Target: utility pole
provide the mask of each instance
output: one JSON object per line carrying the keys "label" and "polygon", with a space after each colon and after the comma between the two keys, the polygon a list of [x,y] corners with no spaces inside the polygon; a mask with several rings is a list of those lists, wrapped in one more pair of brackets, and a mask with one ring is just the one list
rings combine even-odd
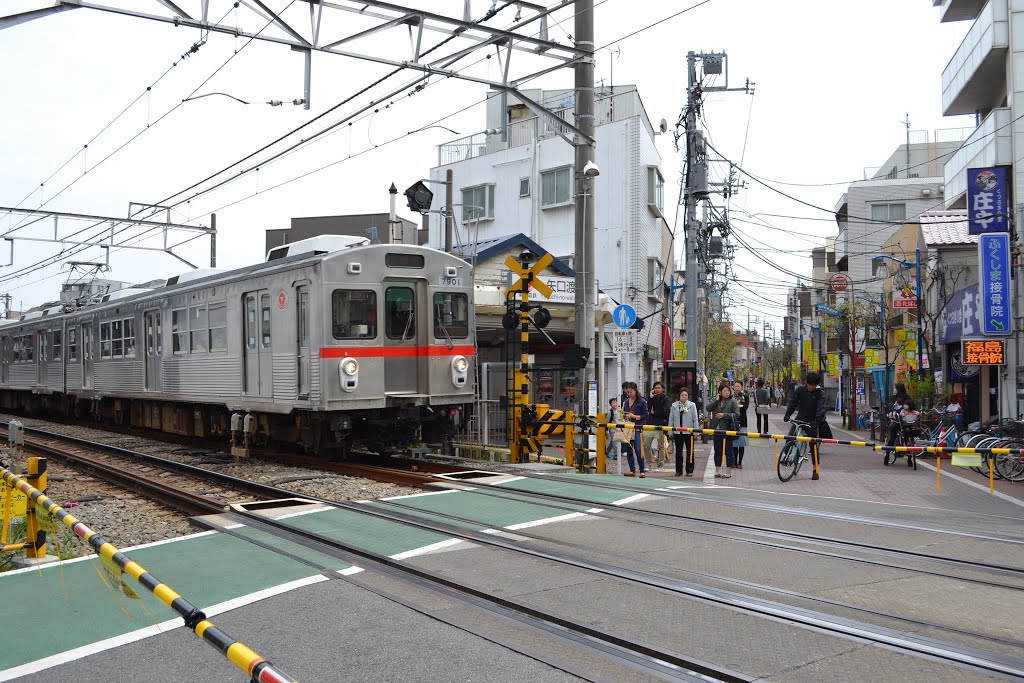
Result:
{"label": "utility pole", "polygon": [[[594,0],[575,0],[575,50],[579,59],[575,67],[575,123],[582,135],[575,136],[575,175],[576,197],[583,200],[575,202],[575,311],[576,317],[575,344],[582,348],[590,350],[595,342],[596,283],[594,276],[595,244],[596,232],[592,174],[586,172],[589,166],[593,167],[595,122],[594,115]],[[579,372],[577,384],[577,415],[595,414],[599,406],[586,406],[589,391],[589,380],[593,375],[598,379],[598,396],[603,368],[594,373],[594,354],[590,355],[585,365]]]}
{"label": "utility pole", "polygon": [[453,247],[454,209],[453,184],[453,169],[446,169],[446,178],[445,182],[446,188],[445,221],[445,251],[451,254]]}
{"label": "utility pole", "polygon": [[694,189],[699,174],[695,168],[698,138],[696,128],[696,119],[697,104],[694,90],[697,84],[696,63],[696,54],[691,50],[687,55],[687,70],[688,74],[687,101],[685,116],[686,156],[686,176],[684,186],[685,215],[684,224],[686,259],[685,264],[685,302],[687,357],[698,358],[698,333],[700,316],[698,310],[697,297],[699,285],[698,260],[697,256],[698,244],[698,228],[696,199]]}

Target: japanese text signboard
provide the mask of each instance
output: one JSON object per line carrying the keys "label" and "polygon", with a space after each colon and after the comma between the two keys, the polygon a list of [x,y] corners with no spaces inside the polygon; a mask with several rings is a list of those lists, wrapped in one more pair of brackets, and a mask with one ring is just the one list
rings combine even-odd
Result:
{"label": "japanese text signboard", "polygon": [[961,357],[963,364],[968,365],[1005,365],[1005,340],[966,340],[961,341],[963,345]]}
{"label": "japanese text signboard", "polygon": [[982,234],[979,239],[980,280],[979,287],[982,328],[982,335],[1009,335],[1012,328],[1012,298],[1010,258],[1010,242],[1008,233]]}
{"label": "japanese text signboard", "polygon": [[1006,167],[993,167],[967,169],[968,234],[979,234],[1009,231],[1009,215],[1010,199],[1006,176],[1007,172]]}

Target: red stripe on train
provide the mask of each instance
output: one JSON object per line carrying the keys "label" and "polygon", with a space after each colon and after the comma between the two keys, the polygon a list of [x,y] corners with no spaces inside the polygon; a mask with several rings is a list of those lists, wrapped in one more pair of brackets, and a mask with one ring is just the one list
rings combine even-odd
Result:
{"label": "red stripe on train", "polygon": [[402,357],[475,355],[475,346],[456,346],[450,349],[445,345],[439,346],[366,346],[332,347],[320,348],[320,358],[367,357]]}

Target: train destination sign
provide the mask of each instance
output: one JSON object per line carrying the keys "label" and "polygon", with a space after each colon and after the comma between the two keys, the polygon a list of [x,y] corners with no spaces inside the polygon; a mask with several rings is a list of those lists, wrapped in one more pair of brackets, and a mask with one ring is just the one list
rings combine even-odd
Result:
{"label": "train destination sign", "polygon": [[961,342],[963,347],[961,355],[962,363],[966,365],[1005,365],[1005,340],[1001,339],[971,340],[966,339]]}

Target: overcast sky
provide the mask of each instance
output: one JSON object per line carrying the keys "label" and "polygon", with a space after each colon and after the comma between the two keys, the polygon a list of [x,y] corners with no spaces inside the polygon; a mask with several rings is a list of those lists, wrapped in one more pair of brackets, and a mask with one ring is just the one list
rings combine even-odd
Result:
{"label": "overcast sky", "polygon": [[[312,110],[289,104],[302,96],[302,57],[285,46],[212,33],[196,54],[180,58],[201,37],[198,30],[79,8],[4,30],[0,42],[0,82],[5,102],[0,112],[0,205],[125,217],[130,202],[159,203],[317,116],[390,71],[387,67],[332,55],[313,54]],[[715,148],[760,177],[802,185],[862,179],[864,167],[879,166],[904,139],[907,114],[915,131],[970,126],[972,118],[940,116],[941,73],[970,24],[941,24],[930,0],[862,0],[853,3],[812,0],[713,0],[618,43],[613,41],[699,2],[695,0],[596,0],[596,45],[613,45],[597,53],[597,79],[636,85],[654,126],[663,117],[673,126],[685,101],[685,52],[727,50],[732,87],[756,81],[756,94],[711,94],[704,116]],[[397,95],[392,106],[360,117],[297,152],[174,209],[172,221],[209,224],[209,211],[218,213],[218,266],[236,267],[262,260],[265,229],[288,228],[290,217],[387,211],[390,183],[404,189],[437,165],[437,145],[458,136],[438,128],[407,134],[451,114],[440,123],[464,135],[483,130],[483,84],[439,78],[415,96]],[[731,314],[742,327],[748,312],[779,327],[785,286],[796,281],[772,266],[810,275],[809,250],[837,231],[832,217],[751,183],[733,199],[733,218],[751,220],[743,212],[758,214],[778,230],[736,221],[734,226],[773,266],[740,249],[734,272],[755,294],[733,285]],[[13,265],[0,270],[0,289],[25,308],[57,297],[63,260],[103,260],[102,250],[66,255],[47,268],[36,264],[61,252],[53,245],[17,242]],[[183,272],[188,267],[164,253],[113,251],[110,278],[142,282]],[[406,70],[323,118],[298,139],[365,106],[373,96],[415,81],[416,74]],[[668,135],[658,138],[666,187],[666,214],[672,223],[681,159]],[[398,60],[409,59],[409,39],[401,29],[351,46]],[[258,31],[265,23],[246,8],[212,0],[210,18]],[[844,186],[774,186],[817,207],[833,208]],[[54,234],[49,220],[26,226],[23,217],[0,214],[0,232],[28,237]],[[499,81],[498,59],[481,59],[482,53],[457,64],[467,74]],[[271,0],[267,3],[305,31],[304,1]],[[556,13],[550,39],[568,44],[573,30],[572,9]],[[364,26],[353,14],[337,14],[322,36],[340,36]],[[515,54],[511,70],[513,78],[551,65],[552,61]],[[532,81],[530,87],[571,88],[572,71],[561,70]],[[207,264],[209,241],[200,239],[178,250],[190,262]],[[416,6],[461,17],[463,0],[433,0]],[[37,0],[3,2],[4,15],[45,5]],[[136,0],[123,5],[167,16],[159,2]],[[253,103],[245,105],[220,95],[182,103],[184,97],[220,91]],[[474,18],[482,16],[492,0],[472,0]],[[505,27],[515,12],[507,9],[489,24]],[[198,16],[198,1],[184,0],[178,4]],[[159,248],[162,236],[138,243]],[[7,242],[0,246],[0,262],[7,264]],[[284,100],[284,107],[267,107],[267,100]]]}

